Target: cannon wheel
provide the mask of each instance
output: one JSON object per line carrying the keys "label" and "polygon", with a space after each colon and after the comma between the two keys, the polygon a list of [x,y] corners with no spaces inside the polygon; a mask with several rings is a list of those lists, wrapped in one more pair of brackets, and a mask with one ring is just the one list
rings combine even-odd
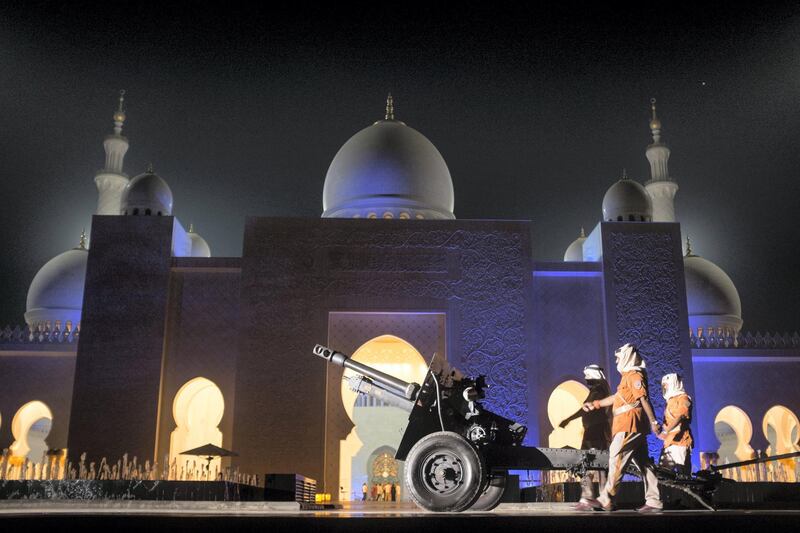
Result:
{"label": "cannon wheel", "polygon": [[458,512],[469,508],[478,498],[484,477],[484,465],[476,449],[457,433],[451,432],[437,432],[425,436],[414,445],[407,456],[405,466],[405,481],[411,497],[417,505],[429,511],[442,512]]}
{"label": "cannon wheel", "polygon": [[490,511],[498,506],[505,491],[508,477],[506,470],[493,470],[489,475],[484,489],[474,504],[470,508],[470,510],[477,511]]}

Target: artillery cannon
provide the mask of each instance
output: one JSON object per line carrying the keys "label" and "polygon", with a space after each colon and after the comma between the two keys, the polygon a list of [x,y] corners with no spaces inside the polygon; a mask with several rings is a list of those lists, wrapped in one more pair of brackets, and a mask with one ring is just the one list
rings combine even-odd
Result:
{"label": "artillery cannon", "polygon": [[433,511],[490,510],[497,506],[504,491],[508,469],[550,470],[570,470],[579,473],[607,468],[608,456],[607,451],[526,447],[521,445],[528,428],[487,410],[478,402],[485,397],[486,385],[485,377],[469,378],[454,369],[448,371],[444,367],[438,374],[429,368],[423,384],[409,383],[352,360],[347,355],[317,344],[312,351],[315,355],[353,372],[348,384],[353,390],[409,411],[409,421],[395,455],[395,459],[405,461],[405,483],[412,499],[422,508]]}
{"label": "artillery cannon", "polygon": [[[565,470],[582,477],[592,470],[608,469],[608,452],[604,450],[531,447],[521,445],[528,429],[518,423],[484,409],[478,401],[484,399],[487,386],[484,376],[468,378],[455,369],[435,371],[429,367],[422,385],[407,382],[352,360],[346,355],[321,345],[315,345],[313,353],[329,362],[353,371],[348,384],[354,392],[367,395],[410,412],[408,423],[395,455],[395,459],[405,461],[405,484],[411,497],[418,506],[430,511],[489,511],[498,505],[505,489],[509,470]],[[707,509],[712,510],[711,499],[718,486],[725,480],[719,471],[728,468],[800,456],[800,452],[717,466],[687,476],[662,468],[655,468],[659,483],[683,491]],[[632,464],[625,472],[640,477],[641,473]]]}

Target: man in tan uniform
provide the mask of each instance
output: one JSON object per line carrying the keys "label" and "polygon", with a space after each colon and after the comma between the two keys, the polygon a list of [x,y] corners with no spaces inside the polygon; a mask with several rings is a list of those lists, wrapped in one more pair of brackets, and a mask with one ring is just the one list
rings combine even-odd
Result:
{"label": "man in tan uniform", "polygon": [[590,411],[613,405],[612,441],[609,448],[609,470],[606,484],[597,500],[590,503],[596,508],[611,511],[615,509],[614,501],[626,467],[633,461],[641,473],[645,491],[645,505],[637,509],[641,513],[661,512],[663,508],[655,474],[648,453],[646,437],[649,432],[659,433],[659,425],[649,401],[644,362],[633,345],[626,344],[615,351],[618,372],[622,375],[616,394],[584,404],[584,409]]}
{"label": "man in tan uniform", "polygon": [[692,399],[685,391],[681,377],[674,373],[664,375],[661,382],[663,396],[667,403],[665,408],[663,429],[659,436],[664,442],[662,453],[659,463],[662,467],[673,469],[682,474],[690,475],[692,470],[691,455],[693,440],[690,427],[692,414]]}

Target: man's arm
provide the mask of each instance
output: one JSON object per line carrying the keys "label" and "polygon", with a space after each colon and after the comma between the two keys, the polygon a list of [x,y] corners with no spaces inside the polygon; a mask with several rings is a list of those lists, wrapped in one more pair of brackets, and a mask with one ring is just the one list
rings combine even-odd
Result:
{"label": "man's arm", "polygon": [[650,421],[651,430],[657,435],[659,434],[659,430],[660,426],[657,420],[653,409],[647,396],[643,396],[641,399],[641,403],[646,415]]}
{"label": "man's arm", "polygon": [[683,421],[688,418],[684,415],[680,415],[674,422],[668,426],[662,426],[662,431],[658,436],[661,440],[665,440],[667,435]]}
{"label": "man's arm", "polygon": [[559,427],[564,428],[572,421],[576,419],[581,417],[582,413],[584,412],[583,408],[580,408],[574,413],[560,422]]}
{"label": "man's arm", "polygon": [[583,404],[582,410],[587,412],[605,407],[613,406],[614,401],[614,394],[600,400],[596,400],[592,402],[587,402]]}

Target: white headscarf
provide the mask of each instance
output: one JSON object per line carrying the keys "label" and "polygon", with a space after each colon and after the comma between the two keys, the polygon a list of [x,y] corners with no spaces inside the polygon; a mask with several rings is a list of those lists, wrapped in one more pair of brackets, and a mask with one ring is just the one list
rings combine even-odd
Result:
{"label": "white headscarf", "polygon": [[661,383],[662,385],[662,393],[665,400],[669,400],[671,398],[682,394],[686,394],[682,380],[676,373],[671,373],[662,377]]}
{"label": "white headscarf", "polygon": [[583,371],[585,380],[605,380],[607,379],[602,368],[599,365],[593,364],[585,367]]}
{"label": "white headscarf", "polygon": [[615,351],[615,355],[618,373],[622,374],[629,371],[642,371],[646,366],[645,362],[638,353],[637,348],[629,343],[627,343]]}

